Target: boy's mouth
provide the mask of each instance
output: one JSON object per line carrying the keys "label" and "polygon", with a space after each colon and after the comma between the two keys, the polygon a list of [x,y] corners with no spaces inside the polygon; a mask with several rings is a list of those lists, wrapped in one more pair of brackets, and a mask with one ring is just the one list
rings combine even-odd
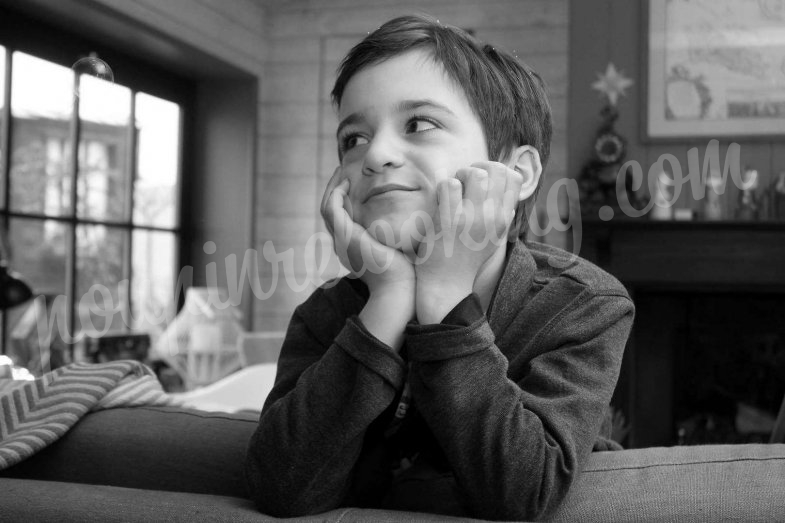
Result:
{"label": "boy's mouth", "polygon": [[364,203],[374,197],[394,191],[416,191],[417,188],[409,186],[397,184],[384,184],[372,188],[367,192],[364,199],[362,203]]}

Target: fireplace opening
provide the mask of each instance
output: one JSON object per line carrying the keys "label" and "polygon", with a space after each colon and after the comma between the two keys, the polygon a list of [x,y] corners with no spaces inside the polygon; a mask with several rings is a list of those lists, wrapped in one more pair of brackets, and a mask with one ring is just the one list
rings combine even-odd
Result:
{"label": "fireplace opening", "polygon": [[626,445],[632,447],[755,442],[767,442],[785,394],[785,299],[782,294],[739,292],[701,292],[637,290],[633,293],[637,308],[636,321],[616,397],[626,402],[633,428]]}
{"label": "fireplace opening", "polygon": [[781,296],[744,294],[726,295],[698,294],[686,297],[686,349],[675,355],[674,412],[676,427],[677,442],[687,444],[767,442],[785,392],[785,300]]}

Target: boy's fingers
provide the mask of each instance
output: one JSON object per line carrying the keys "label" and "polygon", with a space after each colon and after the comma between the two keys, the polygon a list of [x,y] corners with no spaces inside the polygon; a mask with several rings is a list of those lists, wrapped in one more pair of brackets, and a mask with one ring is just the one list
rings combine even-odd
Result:
{"label": "boy's fingers", "polygon": [[323,216],[328,207],[328,203],[334,190],[337,185],[341,183],[342,179],[342,170],[340,166],[335,169],[335,170],[328,183],[325,189],[320,206],[320,210]]}
{"label": "boy's fingers", "polygon": [[459,209],[463,195],[463,184],[456,178],[449,178],[440,182],[437,187],[437,198],[440,223],[442,229],[452,227],[454,213]]}
{"label": "boy's fingers", "polygon": [[485,200],[489,185],[489,177],[488,172],[483,169],[476,167],[461,168],[457,173],[456,177],[463,185],[463,198],[472,202],[476,205]]}
{"label": "boy's fingers", "polygon": [[325,222],[331,230],[331,234],[335,237],[337,232],[348,237],[351,219],[345,208],[345,200],[347,196],[346,189],[348,186],[348,181],[344,180],[333,189],[327,202],[325,217]]}
{"label": "boy's fingers", "polygon": [[508,220],[512,221],[516,209],[519,202],[519,197],[523,181],[523,176],[519,173],[511,169],[507,169],[510,171],[507,176],[504,193],[502,199],[503,216]]}
{"label": "boy's fingers", "polygon": [[322,210],[322,217],[331,235],[334,235],[335,231],[334,222],[339,216],[347,213],[346,207],[348,200],[348,191],[350,184],[348,180],[344,179],[338,181],[337,185],[331,183],[330,191],[325,193],[323,197]]}
{"label": "boy's fingers", "polygon": [[495,201],[500,205],[504,195],[508,188],[511,175],[519,176],[519,174],[511,169],[506,165],[500,162],[486,161],[472,163],[472,167],[483,169],[489,174],[489,183],[488,192],[486,198]]}

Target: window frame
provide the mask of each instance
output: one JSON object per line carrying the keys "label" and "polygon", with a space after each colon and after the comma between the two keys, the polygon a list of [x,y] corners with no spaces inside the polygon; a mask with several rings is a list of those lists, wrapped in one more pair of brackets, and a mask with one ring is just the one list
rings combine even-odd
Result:
{"label": "window frame", "polygon": [[[69,332],[74,333],[77,305],[80,297],[76,296],[77,276],[77,229],[79,225],[102,226],[121,231],[127,243],[122,263],[123,277],[130,281],[133,263],[133,231],[165,232],[173,234],[175,239],[175,265],[172,269],[175,279],[187,260],[187,246],[190,241],[188,228],[184,226],[187,210],[187,192],[184,174],[192,169],[190,162],[193,139],[191,129],[194,116],[196,86],[194,80],[138,59],[107,45],[52,26],[40,20],[0,7],[0,43],[5,53],[5,82],[2,126],[2,149],[4,158],[0,158],[0,167],[4,170],[2,195],[4,202],[0,209],[0,227],[3,237],[10,241],[9,228],[12,219],[19,218],[56,221],[69,229],[66,247],[65,295],[70,306],[67,318]],[[126,159],[129,173],[127,189],[128,216],[121,221],[79,217],[76,195],[77,182],[72,184],[72,205],[68,215],[58,216],[16,211],[11,209],[11,159],[13,136],[11,90],[13,70],[12,55],[17,51],[69,68],[79,59],[95,53],[110,65],[115,73],[115,83],[131,89],[131,116],[136,112],[136,94],[142,92],[180,105],[178,167],[175,200],[175,225],[171,227],[135,224],[133,217],[134,184],[138,177],[137,167],[138,137],[133,125],[129,125],[126,141],[128,155]],[[71,117],[72,154],[70,159],[69,174],[75,182],[79,172],[79,147],[82,139],[77,97]],[[6,339],[8,335],[7,314],[0,313],[0,355],[6,352]],[[69,346],[73,357],[73,346]]]}

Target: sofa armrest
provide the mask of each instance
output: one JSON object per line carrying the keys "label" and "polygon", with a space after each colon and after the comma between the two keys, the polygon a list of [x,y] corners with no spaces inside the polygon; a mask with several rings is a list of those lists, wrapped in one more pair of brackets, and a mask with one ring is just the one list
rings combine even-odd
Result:
{"label": "sofa armrest", "polygon": [[735,521],[756,522],[779,521],[785,513],[785,497],[782,492],[785,475],[785,444],[738,444],[651,448],[593,453],[572,488],[565,503],[554,517],[554,521],[606,522],[619,521]]}
{"label": "sofa armrest", "polygon": [[143,489],[188,492],[248,498],[243,477],[243,469],[247,444],[257,424],[257,415],[214,413],[171,407],[135,407],[103,410],[89,413],[58,441],[26,460],[0,473],[1,477],[96,484]]}

